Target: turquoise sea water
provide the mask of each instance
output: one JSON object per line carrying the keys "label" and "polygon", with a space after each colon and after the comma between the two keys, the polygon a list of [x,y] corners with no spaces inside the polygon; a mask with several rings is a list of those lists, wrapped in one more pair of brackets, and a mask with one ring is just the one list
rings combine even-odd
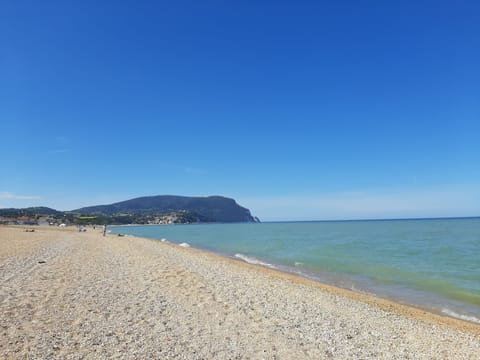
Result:
{"label": "turquoise sea water", "polygon": [[480,323],[480,218],[454,219],[299,222],[223,224],[140,226],[111,227],[112,232],[139,236],[156,239],[164,239],[176,243],[187,243],[193,247],[207,250],[245,261],[279,269],[324,282],[426,308],[436,312]]}

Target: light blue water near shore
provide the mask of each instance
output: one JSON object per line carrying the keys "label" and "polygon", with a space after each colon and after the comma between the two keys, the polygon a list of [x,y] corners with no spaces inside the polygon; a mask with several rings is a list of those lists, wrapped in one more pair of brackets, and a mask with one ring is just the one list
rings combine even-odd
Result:
{"label": "light blue water near shore", "polygon": [[433,311],[480,323],[480,218],[453,219],[301,222],[224,224],[139,226],[111,227],[113,232],[157,239],[163,238],[175,243],[187,243],[193,247],[207,250],[246,261],[272,267],[331,284],[427,308]]}

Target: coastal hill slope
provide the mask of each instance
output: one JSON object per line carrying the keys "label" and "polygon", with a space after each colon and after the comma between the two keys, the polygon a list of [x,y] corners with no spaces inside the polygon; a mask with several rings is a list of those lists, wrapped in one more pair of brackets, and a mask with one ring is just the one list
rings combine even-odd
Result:
{"label": "coastal hill slope", "polygon": [[111,216],[120,214],[137,215],[148,215],[161,214],[173,212],[184,211],[195,213],[204,221],[219,222],[254,222],[259,220],[252,216],[249,210],[237,204],[234,199],[218,196],[198,197],[194,197],[167,195],[153,196],[141,197],[106,205],[91,206],[73,210],[73,212],[85,215],[97,215]]}
{"label": "coastal hill slope", "polygon": [[62,215],[63,212],[47,207],[29,207],[27,208],[20,208],[22,209],[14,208],[4,208],[0,209],[0,217],[11,217],[30,216],[34,216],[38,214],[47,215]]}

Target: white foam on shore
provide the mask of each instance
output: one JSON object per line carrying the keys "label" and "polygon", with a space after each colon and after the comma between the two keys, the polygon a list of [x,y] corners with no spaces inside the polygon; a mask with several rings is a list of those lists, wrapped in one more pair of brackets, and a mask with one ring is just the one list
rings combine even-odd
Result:
{"label": "white foam on shore", "polygon": [[167,239],[163,238],[159,241],[164,242],[168,242]]}
{"label": "white foam on shore", "polygon": [[470,316],[459,314],[446,308],[442,309],[442,313],[443,313],[449,316],[463,320],[475,323],[480,324],[480,319],[477,318],[473,316]]}
{"label": "white foam on shore", "polygon": [[251,257],[238,253],[233,256],[246,262],[251,264],[264,266],[275,269],[277,268],[273,265],[269,263],[267,263],[253,257]]}
{"label": "white foam on shore", "polygon": [[187,243],[185,242],[180,244],[179,245],[179,246],[184,247],[189,247],[191,246]]}
{"label": "white foam on shore", "polygon": [[298,267],[299,266],[305,265],[301,262],[296,262],[295,261],[294,266]]}

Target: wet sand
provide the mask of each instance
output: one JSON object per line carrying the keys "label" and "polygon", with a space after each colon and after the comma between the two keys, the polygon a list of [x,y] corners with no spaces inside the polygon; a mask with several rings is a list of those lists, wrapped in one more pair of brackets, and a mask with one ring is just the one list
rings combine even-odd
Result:
{"label": "wet sand", "polygon": [[72,229],[34,227],[35,232],[26,232],[22,227],[0,227],[0,358],[58,358],[67,359],[130,358],[199,359],[349,359],[370,358],[393,359],[478,359],[480,352],[480,326],[417,309],[226,258],[198,250],[136,237],[101,236],[100,229],[79,233]]}

